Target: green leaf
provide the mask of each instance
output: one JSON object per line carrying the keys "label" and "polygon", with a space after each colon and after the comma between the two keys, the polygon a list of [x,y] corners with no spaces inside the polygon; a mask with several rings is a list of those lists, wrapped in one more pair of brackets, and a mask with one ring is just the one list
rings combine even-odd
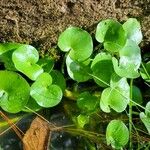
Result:
{"label": "green leaf", "polygon": [[140,23],[136,20],[138,19],[133,18],[129,18],[123,25],[123,28],[127,34],[127,38],[133,41],[137,44],[139,44],[142,40],[143,36],[142,35]]}
{"label": "green leaf", "polygon": [[115,81],[113,78],[111,82],[111,87],[104,89],[101,96],[100,103],[100,107],[104,112],[108,113],[110,112],[110,108],[114,109],[117,112],[121,112],[125,110],[127,106],[128,102],[129,104],[130,93],[129,95],[130,91],[130,88],[126,80],[126,78],[120,78],[122,79]]}
{"label": "green leaf", "polygon": [[0,55],[1,55],[9,51],[14,50],[20,47],[22,44],[16,43],[0,43]]}
{"label": "green leaf", "polygon": [[28,85],[27,81],[18,74],[14,72],[8,71],[0,71],[0,106],[6,111],[12,113],[16,113],[22,110],[22,109],[27,103],[29,98],[30,90],[29,83]]}
{"label": "green leaf", "polygon": [[[23,108],[22,111],[24,111],[24,112],[33,112],[33,111],[38,111],[43,108],[37,104],[37,102],[31,96],[30,99],[28,100],[28,103],[25,105],[26,107]],[[27,107],[30,108],[31,110],[28,109],[26,108]],[[32,111],[31,111],[32,110]]]}
{"label": "green leaf", "polygon": [[146,106],[145,113],[143,112],[140,113],[140,118],[144,124],[149,134],[150,134],[150,102],[148,102]]}
{"label": "green leaf", "polygon": [[66,88],[66,82],[64,76],[63,76],[61,72],[60,74],[60,72],[56,70],[52,70],[50,74],[51,75],[53,80],[52,83],[53,84],[58,85],[62,90],[64,92]]}
{"label": "green leaf", "polygon": [[38,65],[36,63],[38,62],[39,56],[38,51],[33,47],[29,45],[23,45],[13,52],[12,59],[14,63],[17,70],[23,73],[32,80],[36,80],[38,76],[42,73],[43,73],[43,69]]}
{"label": "green leaf", "polygon": [[110,19],[105,19],[107,20],[102,21],[97,25],[96,34],[96,40],[101,43],[103,42],[104,44],[104,48],[109,51],[112,52],[117,52],[125,45],[126,41],[126,34],[121,24],[118,22],[114,20]]}
{"label": "green leaf", "polygon": [[77,104],[79,108],[85,112],[92,112],[96,110],[98,103],[98,98],[97,97],[92,95],[88,92],[84,92],[80,94],[77,100]]}
{"label": "green leaf", "polygon": [[113,148],[117,149],[121,149],[128,143],[129,139],[129,133],[128,129],[124,123],[120,120],[112,120],[108,125],[106,131],[106,135],[107,145],[111,145]]}
{"label": "green leaf", "polygon": [[38,62],[38,66],[39,65],[43,68],[44,72],[50,73],[54,66],[54,60],[48,57],[43,57],[45,58],[40,58]]}
{"label": "green leaf", "polygon": [[59,36],[58,43],[59,48],[63,51],[66,52],[70,51],[69,54],[69,55],[71,58],[71,59],[79,61],[83,61],[90,57],[91,53],[92,55],[93,48],[93,44],[92,39],[89,33],[84,30],[81,29],[77,27],[69,27]]}
{"label": "green leaf", "polygon": [[[91,65],[91,69],[93,73],[93,75],[97,77],[105,82],[109,84],[110,83],[110,79],[112,74],[114,70],[113,69],[112,58],[110,54],[103,53],[99,53],[94,59]],[[94,77],[94,81],[100,86],[102,87],[106,87],[108,86],[99,80],[95,78]]]}
{"label": "green leaf", "polygon": [[143,64],[143,67],[140,71],[141,76],[145,81],[150,83],[150,61],[145,64]]}
{"label": "green leaf", "polygon": [[69,56],[69,54],[66,59],[67,71],[69,75],[72,79],[77,81],[79,82],[83,82],[89,80],[91,77],[87,74],[90,73],[90,68],[86,65],[85,65],[82,63],[76,62],[78,61],[73,61]]}
{"label": "green leaf", "polygon": [[125,46],[120,50],[119,54],[120,56],[119,63],[118,65],[118,60],[114,57],[112,58],[114,69],[117,74],[122,77],[131,78],[135,78],[139,77],[138,69],[139,69],[141,62],[141,54],[140,49],[136,43],[130,40],[127,40],[127,42]]}
{"label": "green leaf", "polygon": [[52,84],[52,80],[51,76],[47,73],[42,73],[32,85],[31,88],[30,94],[40,106],[45,107],[52,107],[56,105],[61,101],[62,97],[62,91],[60,87],[56,85],[54,85]]}
{"label": "green leaf", "polygon": [[79,127],[83,128],[85,125],[85,124],[89,123],[89,116],[80,114],[77,118],[78,123]]}
{"label": "green leaf", "polygon": [[[143,100],[142,98],[142,94],[139,88],[135,86],[132,86],[132,100],[137,103],[140,104],[142,104]],[[136,106],[136,104],[132,103],[133,106]]]}

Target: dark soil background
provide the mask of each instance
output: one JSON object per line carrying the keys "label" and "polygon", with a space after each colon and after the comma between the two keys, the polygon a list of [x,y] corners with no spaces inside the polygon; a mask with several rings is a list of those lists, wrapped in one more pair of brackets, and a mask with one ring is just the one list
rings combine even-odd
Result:
{"label": "dark soil background", "polygon": [[115,18],[120,21],[123,21],[130,17],[136,17],[140,21],[142,25],[142,29],[144,36],[143,45],[150,45],[150,0],[0,0],[0,42],[11,41],[33,44],[37,45],[43,49],[47,49],[56,44],[59,33],[70,25],[79,26],[89,30],[89,31],[95,29],[95,25],[97,24],[99,20],[106,18]]}

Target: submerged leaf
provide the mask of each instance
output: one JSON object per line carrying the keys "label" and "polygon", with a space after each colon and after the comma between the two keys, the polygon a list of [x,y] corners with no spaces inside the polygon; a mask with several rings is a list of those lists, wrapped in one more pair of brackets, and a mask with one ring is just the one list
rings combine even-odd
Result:
{"label": "submerged leaf", "polygon": [[133,41],[137,44],[139,44],[142,40],[143,36],[142,35],[140,23],[136,20],[138,19],[133,18],[129,18],[123,25],[123,27],[127,34],[127,38]]}
{"label": "submerged leaf", "polygon": [[113,148],[117,149],[121,149],[128,143],[129,137],[129,133],[128,129],[124,123],[120,120],[112,120],[108,125],[106,131],[106,136],[107,144],[112,146]]}
{"label": "submerged leaf", "polygon": [[[93,73],[93,75],[100,79],[99,80],[95,78],[94,79],[96,83],[102,87],[107,87],[107,86],[105,83],[104,84],[105,81],[108,85],[110,83],[110,79],[112,74],[114,70],[113,69],[112,59],[111,55],[104,53],[99,53],[93,60],[92,64],[91,65],[91,69]],[[103,82],[100,81],[101,79],[104,82]]]}
{"label": "submerged leaf", "polygon": [[14,72],[8,71],[0,71],[0,106],[6,111],[12,113],[16,113],[22,110],[23,108],[27,103],[29,98],[30,90],[29,83],[28,85],[27,81],[18,74]]}
{"label": "submerged leaf", "polygon": [[119,54],[120,56],[119,63],[118,65],[118,61],[114,56],[112,59],[114,67],[115,72],[116,72],[119,76],[129,78],[135,78],[139,77],[138,69],[139,69],[141,62],[141,54],[140,49],[136,43],[130,40],[128,40],[126,44],[123,48],[123,49],[120,50]]}
{"label": "submerged leaf", "polygon": [[38,65],[36,63],[38,62],[39,56],[38,51],[33,47],[29,45],[23,45],[13,52],[12,59],[15,65],[16,69],[23,73],[32,80],[36,80],[38,76],[42,73],[43,73],[43,69]]}
{"label": "submerged leaf", "polygon": [[126,34],[122,26],[119,22],[116,21],[111,19],[106,19],[108,20],[101,21],[98,25],[96,31],[96,37],[97,41],[98,41],[102,43],[103,41],[104,45],[104,48],[109,51],[112,52],[117,52],[125,45],[126,41]]}
{"label": "submerged leaf", "polygon": [[52,107],[56,105],[61,101],[62,97],[62,91],[60,87],[56,85],[54,85],[52,84],[52,80],[51,76],[47,73],[42,73],[32,85],[31,88],[30,94],[40,106],[45,107]]}
{"label": "submerged leaf", "polygon": [[73,60],[80,61],[87,60],[85,59],[89,58],[92,53],[93,49],[93,44],[92,39],[89,33],[84,30],[81,29],[77,27],[69,27],[59,36],[58,43],[59,48],[63,51],[66,52],[70,51],[69,54],[69,55]]}

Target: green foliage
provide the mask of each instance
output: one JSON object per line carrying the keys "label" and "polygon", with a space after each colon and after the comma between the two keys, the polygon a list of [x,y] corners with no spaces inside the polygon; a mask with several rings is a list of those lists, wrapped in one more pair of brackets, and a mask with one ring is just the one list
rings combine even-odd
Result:
{"label": "green foliage", "polygon": [[116,21],[111,19],[106,19],[108,20],[101,21],[97,26],[96,33],[96,37],[97,41],[100,41],[98,42],[104,43],[104,48],[109,51],[112,52],[117,52],[125,45],[126,41],[126,33],[123,28],[121,24],[120,23]]}
{"label": "green foliage", "polygon": [[52,80],[51,76],[47,73],[42,73],[32,85],[31,84],[31,89],[30,94],[40,106],[45,107],[52,107],[56,105],[61,101],[62,97],[62,91],[60,87],[56,85],[54,85],[52,84]]}
{"label": "green foliage", "polygon": [[[109,84],[110,83],[110,79],[112,74],[114,70],[113,71],[112,58],[110,54],[103,53],[99,53],[93,60],[91,65],[91,69],[93,73],[93,75],[99,78],[105,82]],[[107,87],[107,85],[95,78],[94,77],[95,82],[102,87]]]}
{"label": "green foliage", "polygon": [[36,80],[38,76],[42,73],[43,73],[43,69],[38,65],[36,63],[38,62],[39,56],[38,51],[33,47],[29,45],[23,45],[18,48],[13,52],[12,59],[15,65],[16,69],[23,73],[32,80]]}
{"label": "green foliage", "polygon": [[[123,149],[128,142],[130,136],[129,149],[132,149],[132,124],[132,106],[136,106],[134,113],[139,115],[139,111],[138,107],[144,108],[146,113],[140,112],[140,118],[150,134],[150,103],[147,104],[145,108],[141,106],[143,97],[139,88],[133,85],[133,80],[141,76],[146,82],[150,82],[150,62],[142,63],[141,56],[141,51],[138,45],[141,42],[142,38],[141,28],[139,22],[133,18],[129,18],[123,25],[120,23],[112,19],[107,19],[102,21],[97,25],[95,38],[100,44],[93,48],[93,43],[91,35],[84,30],[77,27],[70,27],[60,34],[58,41],[58,46],[60,50],[67,53],[65,59],[65,66],[62,65],[64,71],[63,74],[55,69],[54,61],[48,55],[41,59],[37,50],[33,46],[15,43],[0,43],[0,64],[3,70],[0,73],[0,105],[6,112],[16,113],[22,110],[26,112],[38,111],[44,107],[45,108],[56,106],[61,100],[64,94],[67,98],[62,104],[65,111],[71,116],[70,118],[76,123],[77,127],[89,129],[89,134],[82,134],[93,138],[96,134],[96,138],[98,138],[97,134],[92,133],[91,130],[99,132],[100,124],[104,122],[103,117],[105,118],[111,115],[110,120],[113,116],[118,118],[127,115],[123,112],[127,112],[129,117],[129,131],[125,124],[120,120],[112,120],[108,125],[106,131],[106,143],[116,149]],[[69,112],[66,102],[69,98],[74,100],[73,103],[78,105],[71,105],[71,110],[76,113],[75,117]],[[69,77],[65,74],[65,79],[63,75],[67,70]],[[81,128],[79,131],[85,133]],[[76,87],[69,87],[73,84]],[[86,82],[86,84],[80,83],[78,82]],[[130,85],[129,87],[128,81],[130,81]],[[65,84],[69,82],[69,86]],[[129,112],[127,109],[129,104]],[[100,116],[98,120],[96,116]],[[73,81],[70,82],[70,77]],[[98,43],[95,41],[94,45]],[[146,83],[148,87],[150,85]],[[94,134],[91,136],[88,135]]]}
{"label": "green foliage", "polygon": [[116,149],[120,149],[124,147],[127,143],[129,139],[129,133],[128,129],[124,123],[122,121],[118,120],[112,120],[108,125],[106,131],[106,136],[107,144],[112,146],[112,147]]}
{"label": "green foliage", "polygon": [[58,45],[61,50],[65,52],[68,52],[69,50],[69,56],[74,60],[81,61],[85,60],[90,57],[91,53],[92,55],[93,48],[93,44],[92,39],[89,33],[79,28],[75,27],[69,27],[60,35],[58,41]]}
{"label": "green foliage", "polygon": [[150,61],[148,62],[144,64],[143,63],[143,67],[140,72],[141,76],[145,81],[150,83]]}
{"label": "green foliage", "polygon": [[98,98],[95,96],[94,96],[88,92],[84,92],[82,93],[78,96],[77,103],[78,107],[84,112],[92,112],[96,110],[98,103]]}
{"label": "green foliage", "polygon": [[16,113],[22,110],[23,107],[27,104],[29,97],[30,88],[29,85],[25,79],[23,78],[18,74],[14,72],[8,71],[0,71],[0,106],[6,111],[12,113]]}
{"label": "green foliage", "polygon": [[144,124],[149,134],[150,134],[150,102],[148,102],[146,106],[145,114],[144,112],[141,112],[140,114],[140,118]]}

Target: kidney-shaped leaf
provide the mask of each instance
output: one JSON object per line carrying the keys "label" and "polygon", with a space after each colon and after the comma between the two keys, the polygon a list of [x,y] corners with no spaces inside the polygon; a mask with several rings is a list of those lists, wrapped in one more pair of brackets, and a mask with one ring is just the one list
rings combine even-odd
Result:
{"label": "kidney-shaped leaf", "polygon": [[23,78],[18,74],[14,72],[8,71],[0,71],[0,106],[6,111],[12,113],[16,113],[22,110],[25,105],[27,104],[29,97],[30,93],[30,89],[29,85],[25,79]]}
{"label": "kidney-shaped leaf", "polygon": [[131,78],[135,78],[139,77],[138,69],[139,69],[141,62],[141,54],[140,49],[136,43],[134,41],[128,40],[126,44],[123,48],[124,49],[121,49],[119,53],[120,57],[119,64],[118,66],[118,61],[114,56],[112,59],[114,67],[115,72],[120,76],[122,77]]}
{"label": "kidney-shaped leaf", "polygon": [[97,41],[102,42],[100,43],[104,42],[104,48],[109,51],[113,52],[117,52],[125,45],[126,41],[126,34],[122,26],[119,22],[116,21],[111,19],[106,19],[108,20],[101,21],[98,25],[96,31],[96,37]]}
{"label": "kidney-shaped leaf", "polygon": [[147,129],[149,134],[150,134],[150,102],[148,102],[146,106],[145,114],[144,112],[141,112],[140,114],[140,118],[144,124],[146,128]]}
{"label": "kidney-shaped leaf", "polygon": [[73,60],[82,61],[88,58],[89,58],[92,53],[93,49],[93,44],[92,39],[89,33],[84,30],[81,29],[77,27],[69,27],[60,35],[58,41],[58,45],[61,50],[66,52],[70,51],[69,55]]}
{"label": "kidney-shaped leaf", "polygon": [[82,63],[76,62],[78,61],[73,61],[69,56],[69,54],[66,59],[67,71],[70,77],[74,80],[79,81],[77,82],[82,82],[86,81],[90,79],[90,76],[87,74],[90,73],[90,68]]}
{"label": "kidney-shaped leaf", "polygon": [[52,107],[56,105],[61,101],[62,97],[62,91],[60,87],[56,85],[54,85],[52,84],[52,80],[51,76],[47,73],[42,73],[32,85],[31,88],[30,94],[40,106],[45,107]]}
{"label": "kidney-shaped leaf", "polygon": [[42,73],[43,73],[43,69],[41,68],[42,67],[36,64],[39,58],[39,55],[37,50],[33,47],[29,45],[24,45],[20,47],[13,52],[12,59],[15,65],[16,69],[23,73],[32,80],[36,80],[38,76]]}
{"label": "kidney-shaped leaf", "polygon": [[129,18],[123,25],[123,27],[125,31],[127,34],[127,38],[135,42],[137,43],[135,44],[139,44],[142,40],[142,35],[140,23],[136,20],[138,19],[133,18]]}
{"label": "kidney-shaped leaf", "polygon": [[[111,87],[104,89],[104,91],[102,93],[100,101],[100,106],[103,111],[107,113],[111,112],[110,111],[110,108],[114,109],[117,112],[121,112],[125,110],[127,106],[127,105],[129,102],[130,88],[126,80],[126,78],[121,78],[117,83],[115,82],[116,81],[111,81]],[[116,83],[112,83],[114,82]]]}
{"label": "kidney-shaped leaf", "polygon": [[124,123],[120,120],[112,120],[108,125],[106,131],[106,136],[107,144],[112,146],[113,148],[117,149],[121,149],[128,143],[129,137],[129,133],[128,129]]}
{"label": "kidney-shaped leaf", "polygon": [[[100,80],[99,80],[95,78],[94,79],[96,83],[102,87],[107,87],[107,85],[105,83],[109,84],[110,83],[110,79],[112,74],[114,70],[113,69],[112,59],[111,55],[104,53],[99,53],[94,59],[91,65],[91,69],[93,73],[93,75],[100,79]],[[104,82],[99,81],[101,80],[104,81]]]}

